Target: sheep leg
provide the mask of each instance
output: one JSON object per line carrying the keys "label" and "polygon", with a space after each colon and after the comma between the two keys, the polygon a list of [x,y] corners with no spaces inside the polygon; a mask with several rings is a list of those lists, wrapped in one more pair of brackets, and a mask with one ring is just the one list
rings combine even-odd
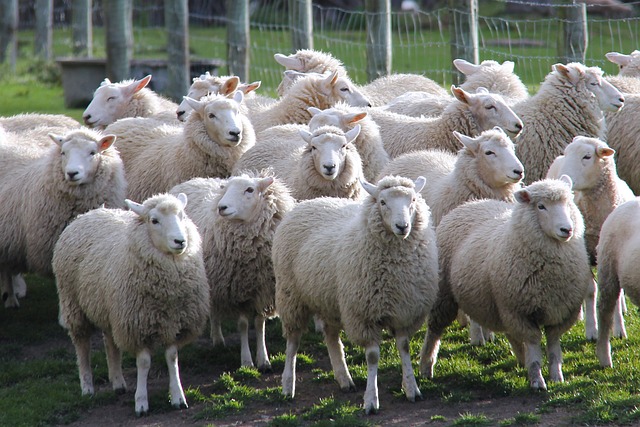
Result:
{"label": "sheep leg", "polygon": [[70,334],[76,351],[82,395],[93,395],[94,391],[93,380],[91,368],[90,343],[90,334]]}
{"label": "sheep leg", "polygon": [[254,365],[252,359],[249,343],[248,328],[248,318],[244,315],[240,315],[238,319],[237,326],[240,335],[241,347],[241,365],[247,367],[253,367]]}
{"label": "sheep leg", "polygon": [[379,344],[376,341],[366,346],[365,350],[367,365],[367,384],[364,396],[364,408],[366,414],[377,413],[379,409],[379,402],[377,382],[377,377],[378,365],[380,354]]}
{"label": "sheep leg", "polygon": [[272,372],[272,368],[270,363],[268,354],[266,346],[265,333],[265,329],[266,317],[259,315],[257,315],[254,320],[255,327],[256,333],[256,353],[257,367],[260,372]]}
{"label": "sheep leg", "polygon": [[331,363],[335,378],[343,392],[355,391],[356,388],[348,369],[344,352],[343,344],[339,338],[340,330],[331,325],[325,325],[324,330],[324,336]]}
{"label": "sheep leg", "polygon": [[282,376],[282,385],[283,393],[285,396],[293,398],[295,395],[295,386],[296,376],[295,372],[296,362],[296,357],[300,342],[301,336],[301,331],[296,331],[294,332],[290,332],[287,336],[287,341],[285,353],[285,364]]}
{"label": "sheep leg", "polygon": [[213,309],[210,315],[210,336],[212,340],[213,347],[220,345],[225,346],[225,342],[221,326],[221,320],[218,315],[214,314]]}
{"label": "sheep leg", "polygon": [[27,289],[27,285],[25,280],[21,273],[16,275],[12,276],[12,282],[14,293],[17,298],[24,298],[26,295]]}
{"label": "sheep leg", "polygon": [[2,292],[2,299],[4,303],[5,308],[15,308],[19,307],[19,303],[15,294],[11,275],[6,272],[0,272],[0,288]]}
{"label": "sheep leg", "polygon": [[172,406],[177,409],[184,409],[188,408],[185,395],[182,387],[179,373],[178,358],[178,350],[176,345],[170,345],[165,352],[165,357],[168,369],[169,377],[169,392]]}
{"label": "sheep leg", "polygon": [[432,378],[435,365],[437,361],[437,357],[440,345],[440,340],[445,328],[455,320],[458,312],[458,305],[450,291],[447,291],[442,284],[435,303],[428,317],[428,324],[427,331],[423,345],[420,354],[420,375],[428,378]]}
{"label": "sheep leg", "polygon": [[122,370],[122,354],[115,344],[111,334],[106,332],[102,334],[105,347],[108,370],[109,379],[116,394],[123,394],[126,390],[126,384]]}
{"label": "sheep leg", "polygon": [[542,375],[541,369],[542,357],[541,341],[525,342],[525,357],[526,361],[525,364],[528,370],[528,376],[530,383],[530,387],[535,390],[545,390],[547,389],[545,381]]}
{"label": "sheep leg", "polygon": [[596,348],[596,352],[600,365],[604,367],[612,367],[610,339],[613,320],[613,312],[617,301],[619,301],[621,290],[618,276],[610,266],[601,266],[599,271],[598,325],[599,333]]}
{"label": "sheep leg", "polygon": [[618,297],[613,315],[613,336],[617,338],[627,338],[627,336],[623,314],[626,309],[626,304],[623,291],[621,290],[619,297]]}
{"label": "sheep leg", "polygon": [[483,331],[483,327],[472,319],[470,319],[469,330],[470,344],[476,346],[483,346],[486,344],[485,337]]}
{"label": "sheep leg", "polygon": [[409,337],[406,335],[396,335],[396,344],[400,357],[403,376],[402,385],[406,396],[409,401],[415,402],[416,398],[422,399],[422,395],[418,387],[413,370],[409,346]]}
{"label": "sheep leg", "polygon": [[137,377],[137,383],[135,395],[135,411],[137,416],[147,415],[149,410],[147,386],[147,381],[151,363],[151,352],[147,349],[143,349],[136,355]]}
{"label": "sheep leg", "polygon": [[516,339],[513,335],[507,334],[506,333],[506,337],[510,344],[512,348],[514,354],[518,362],[522,366],[527,366],[526,361],[526,355],[525,357],[526,352],[524,344],[521,340]]}
{"label": "sheep leg", "polygon": [[589,289],[588,293],[585,298],[584,303],[584,315],[585,331],[586,339],[590,341],[596,341],[598,334],[598,330],[596,316],[596,305],[597,287],[597,283],[592,278],[592,285]]}
{"label": "sheep leg", "polygon": [[547,354],[549,370],[550,380],[556,382],[564,382],[562,370],[562,352],[560,342],[560,338],[564,330],[556,326],[547,326],[545,329],[547,340]]}

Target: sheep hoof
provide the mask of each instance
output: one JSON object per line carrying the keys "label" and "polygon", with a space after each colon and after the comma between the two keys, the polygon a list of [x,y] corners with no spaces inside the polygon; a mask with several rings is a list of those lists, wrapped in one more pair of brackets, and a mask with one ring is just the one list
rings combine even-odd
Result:
{"label": "sheep hoof", "polygon": [[258,371],[261,373],[273,373],[273,370],[271,365],[270,364],[266,364],[264,365],[258,366]]}
{"label": "sheep hoof", "polygon": [[341,391],[345,393],[357,392],[357,389],[354,383],[352,381],[348,386],[344,387],[340,387]]}
{"label": "sheep hoof", "polygon": [[116,395],[124,395],[126,392],[126,388],[124,387],[118,387],[120,388],[115,388],[114,391]]}
{"label": "sheep hoof", "polygon": [[368,415],[373,415],[378,414],[378,412],[379,408],[378,408],[373,405],[369,405],[365,407],[365,414]]}
{"label": "sheep hoof", "polygon": [[149,414],[148,410],[141,409],[141,410],[137,411],[139,410],[136,411],[136,416],[140,418],[140,417],[147,416]]}
{"label": "sheep hoof", "polygon": [[181,401],[178,403],[173,405],[174,408],[177,409],[188,409],[188,406],[186,402],[182,401]]}

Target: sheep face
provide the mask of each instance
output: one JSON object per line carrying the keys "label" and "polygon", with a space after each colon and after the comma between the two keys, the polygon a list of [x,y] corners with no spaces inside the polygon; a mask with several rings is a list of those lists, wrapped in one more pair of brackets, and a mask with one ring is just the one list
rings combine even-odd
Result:
{"label": "sheep face", "polygon": [[358,89],[354,85],[347,77],[338,77],[332,87],[332,94],[334,99],[338,99],[354,107],[369,107],[372,105],[367,97]]}
{"label": "sheep face", "polygon": [[[221,77],[213,76],[207,72],[206,74],[194,79],[186,96],[193,99],[198,100],[210,94],[222,94],[227,96],[234,93],[239,84],[239,77],[235,76],[232,76],[226,79]],[[176,114],[179,121],[185,121],[188,115],[193,109],[184,98],[176,110]]]}
{"label": "sheep face", "polygon": [[305,151],[306,154],[310,154],[311,161],[313,162],[315,169],[325,180],[331,181],[336,179],[343,171],[347,161],[348,152],[356,150],[352,143],[360,132],[360,126],[356,125],[353,129],[345,134],[337,128],[331,127],[319,128],[314,134],[305,131],[301,131],[301,135],[307,144]]}
{"label": "sheep face", "polygon": [[496,126],[500,127],[510,134],[514,136],[518,135],[523,128],[523,124],[521,120],[511,108],[507,104],[501,96],[497,94],[490,93],[484,88],[478,88],[476,93],[467,92],[460,88],[452,87],[452,93],[457,99],[467,105],[470,113],[474,117],[477,124],[481,131],[487,130]]}
{"label": "sheep face", "polygon": [[623,76],[634,77],[640,77],[640,51],[635,50],[629,55],[616,52],[610,52],[605,55],[608,60],[615,64],[619,65],[619,75]]}
{"label": "sheep face", "polygon": [[363,119],[367,116],[367,112],[361,112],[355,113],[342,110],[336,108],[332,108],[321,110],[315,107],[311,107],[307,110],[313,115],[308,124],[310,130],[313,131],[323,126],[333,126],[346,131],[354,127],[355,124]]}
{"label": "sheep face", "polygon": [[393,234],[403,239],[407,238],[411,232],[415,217],[416,211],[416,205],[421,197],[419,193],[425,185],[425,177],[418,177],[414,184],[414,188],[400,185],[390,186],[376,186],[365,181],[362,182],[363,187],[374,199],[382,221],[386,229]]}
{"label": "sheep face", "polygon": [[184,212],[184,208],[187,202],[187,198],[184,193],[180,193],[177,197],[171,197],[156,204],[154,198],[149,199],[143,204],[139,204],[127,199],[125,202],[129,209],[138,215],[147,228],[150,240],[155,248],[162,253],[169,255],[180,255],[185,252],[189,243],[187,237],[188,235],[185,223],[186,216]]}
{"label": "sheep face", "polygon": [[61,163],[65,181],[72,186],[77,186],[93,182],[96,173],[100,166],[101,158],[101,153],[112,146],[116,139],[115,135],[108,135],[98,140],[91,139],[84,133],[71,132],[64,136],[49,134],[50,138],[60,147]]}
{"label": "sheep face", "polygon": [[473,156],[476,160],[479,177],[488,185],[493,188],[498,188],[521,181],[524,176],[524,167],[516,155],[514,145],[504,131],[501,128],[497,127],[491,130],[483,132],[480,136],[473,138],[454,132],[454,134],[461,142],[465,146],[465,150]]}
{"label": "sheep face", "polygon": [[546,181],[539,181],[523,189],[517,191],[514,195],[518,203],[527,205],[541,230],[545,234],[550,238],[561,242],[565,242],[570,240],[574,233],[574,216],[577,211],[570,189],[572,184],[570,179],[567,175],[563,175],[560,179],[563,183],[564,189],[556,188],[550,191],[539,191],[539,187],[543,186]]}
{"label": "sheep face", "polygon": [[555,64],[553,68],[560,78],[560,80],[566,84],[578,87],[583,85],[587,91],[591,92],[592,96],[596,99],[600,108],[605,111],[618,111],[624,104],[624,98],[621,92],[616,89],[613,85],[606,80],[602,78],[602,70],[597,67],[586,67],[579,63],[570,63],[566,65],[560,64]]}
{"label": "sheep face", "polygon": [[242,141],[242,132],[243,128],[242,113],[240,105],[244,96],[242,92],[236,91],[231,99],[223,95],[214,95],[199,101],[186,97],[184,98],[201,118],[207,133],[210,139],[224,146],[234,147],[239,145]]}
{"label": "sheep face", "polygon": [[217,203],[217,211],[220,216],[226,219],[247,222],[252,220],[259,214],[260,206],[265,197],[264,192],[274,181],[273,177],[257,178],[252,178],[245,176],[233,177],[225,184]]}
{"label": "sheep face", "polygon": [[83,120],[86,125],[91,128],[103,128],[119,119],[124,117],[123,116],[128,104],[135,94],[147,86],[151,79],[151,75],[149,75],[140,80],[136,80],[119,83],[112,83],[107,79],[104,80],[94,93],[93,99],[83,113]]}
{"label": "sheep face", "polygon": [[564,155],[558,174],[563,175],[568,175],[571,179],[573,183],[573,189],[577,191],[584,191],[593,188],[597,185],[603,174],[604,168],[611,164],[615,151],[602,141],[596,138],[591,138],[578,136],[565,148]]}

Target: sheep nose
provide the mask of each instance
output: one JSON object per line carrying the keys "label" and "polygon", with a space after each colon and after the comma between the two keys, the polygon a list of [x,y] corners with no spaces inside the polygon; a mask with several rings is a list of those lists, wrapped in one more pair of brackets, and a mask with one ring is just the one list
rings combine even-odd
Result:
{"label": "sheep nose", "polygon": [[330,165],[323,165],[324,168],[326,172],[324,173],[328,174],[332,174],[334,171],[336,166],[334,165],[336,164],[332,164]]}
{"label": "sheep nose", "polygon": [[572,228],[570,227],[562,227],[561,226],[560,231],[563,235],[568,237],[571,236],[572,232]]}
{"label": "sheep nose", "polygon": [[524,128],[523,127],[522,123],[516,123],[515,127],[520,131]]}
{"label": "sheep nose", "polygon": [[240,137],[240,133],[242,133],[238,130],[236,131],[229,131],[229,134],[235,138],[239,138]]}
{"label": "sheep nose", "polygon": [[619,101],[622,103],[626,102],[625,101],[624,97],[622,96],[620,96]]}
{"label": "sheep nose", "polygon": [[183,239],[174,239],[174,243],[179,247],[184,247],[185,243],[185,240]]}
{"label": "sheep nose", "polygon": [[76,171],[73,172],[67,172],[67,175],[70,180],[74,180],[74,178],[80,173]]}
{"label": "sheep nose", "polygon": [[177,113],[176,113],[178,118],[182,117],[186,112],[185,110],[180,110],[182,111],[177,111]]}
{"label": "sheep nose", "polygon": [[395,225],[398,230],[399,232],[400,230],[400,234],[406,234],[406,230],[408,229],[409,225],[408,223],[402,223],[400,224],[396,223]]}
{"label": "sheep nose", "polygon": [[372,107],[372,104],[371,103],[367,103],[367,107]]}
{"label": "sheep nose", "polygon": [[516,176],[522,177],[523,173],[523,171],[518,169],[514,169],[513,172]]}
{"label": "sheep nose", "polygon": [[218,210],[221,214],[222,213],[229,207],[225,205],[221,205],[219,207],[218,205]]}

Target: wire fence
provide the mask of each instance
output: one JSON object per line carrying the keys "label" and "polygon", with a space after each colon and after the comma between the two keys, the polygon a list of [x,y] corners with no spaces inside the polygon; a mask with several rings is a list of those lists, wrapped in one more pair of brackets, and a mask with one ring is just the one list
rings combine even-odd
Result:
{"label": "wire fence", "polygon": [[[560,24],[559,11],[564,5],[532,1],[481,0],[480,4],[478,34],[480,59],[508,60],[516,62],[516,73],[529,85],[537,85],[551,69],[551,65],[559,61],[558,46]],[[427,0],[415,3],[420,7],[409,11],[392,10],[393,53],[392,71],[423,74],[446,86],[451,83],[451,47],[450,8],[434,4],[427,8]],[[274,53],[292,53],[291,28],[287,14],[288,0],[262,1],[251,2],[250,27],[250,80],[262,80],[265,92],[274,91],[281,79],[283,68],[273,60]],[[366,16],[364,11],[313,4],[313,41],[315,49],[327,51],[342,60],[354,81],[361,83],[366,82]],[[588,41],[585,64],[599,66],[608,73],[617,73],[616,67],[605,59],[605,53],[612,51],[629,53],[640,46],[640,19],[635,13],[638,3],[620,3],[615,7],[590,4],[587,8],[588,24]],[[221,0],[198,0],[189,2],[189,34],[191,58],[226,58],[226,18]],[[166,41],[169,36],[164,26],[163,0],[137,1],[133,2],[134,58],[166,58]],[[54,52],[57,57],[71,53],[71,0],[54,2]],[[93,0],[94,56],[104,56],[102,1]],[[30,2],[20,1],[20,27],[28,38],[33,27],[33,14]],[[218,72],[227,73],[223,66]]]}

